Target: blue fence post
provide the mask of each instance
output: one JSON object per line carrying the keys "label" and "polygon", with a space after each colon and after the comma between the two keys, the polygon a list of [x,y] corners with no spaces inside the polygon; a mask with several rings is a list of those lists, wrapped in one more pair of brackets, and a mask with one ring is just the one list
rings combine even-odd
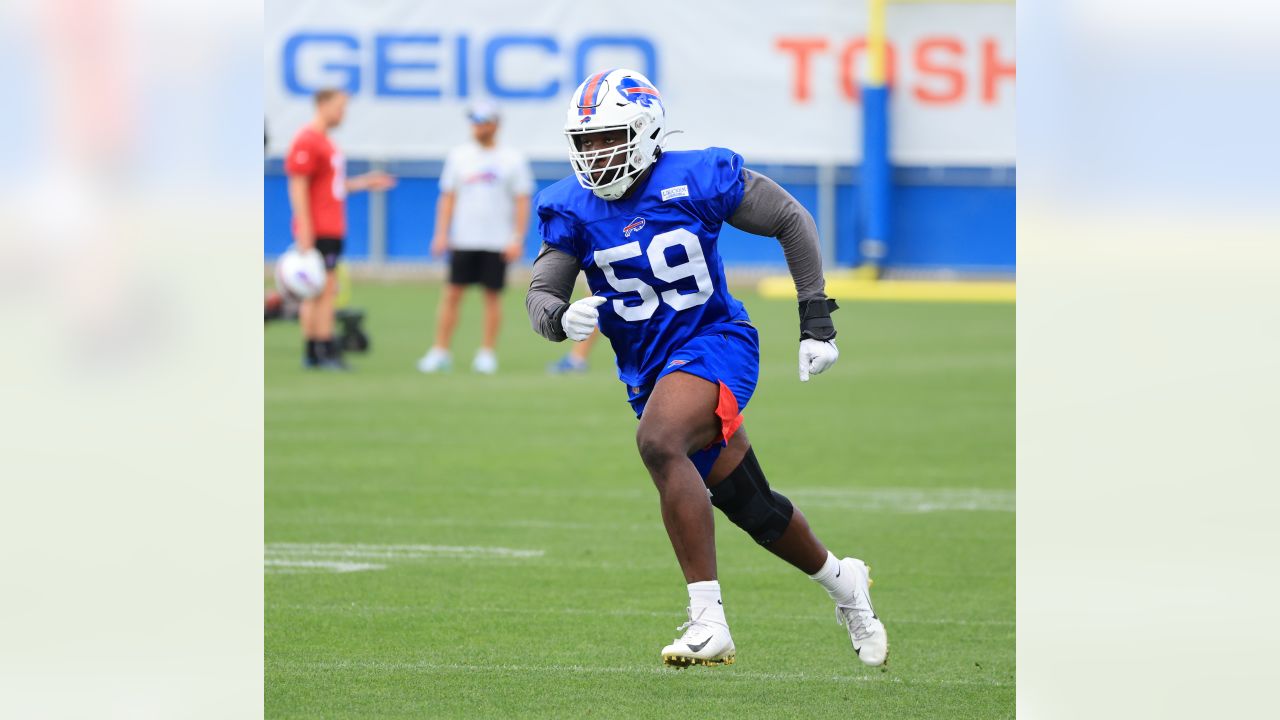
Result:
{"label": "blue fence post", "polygon": [[878,278],[883,261],[887,254],[890,235],[890,194],[892,181],[889,154],[887,56],[884,14],[885,0],[868,0],[869,13],[867,38],[868,56],[868,69],[861,91],[863,114],[863,152],[860,195],[863,223],[859,249],[863,259],[862,271],[865,276],[872,279]]}

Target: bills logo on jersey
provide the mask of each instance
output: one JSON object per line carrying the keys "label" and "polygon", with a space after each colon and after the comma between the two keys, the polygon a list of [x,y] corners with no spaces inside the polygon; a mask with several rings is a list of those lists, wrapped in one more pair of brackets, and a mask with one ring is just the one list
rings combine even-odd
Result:
{"label": "bills logo on jersey", "polygon": [[625,77],[618,83],[618,90],[628,101],[639,104],[647,108],[656,103],[661,107],[661,98],[656,88],[640,80],[630,77]]}
{"label": "bills logo on jersey", "polygon": [[637,217],[622,229],[625,237],[629,238],[632,233],[641,229],[645,226],[646,222],[643,217]]}
{"label": "bills logo on jersey", "polygon": [[501,179],[499,175],[494,169],[487,168],[464,178],[463,184],[474,184],[479,183],[490,184],[498,182]]}

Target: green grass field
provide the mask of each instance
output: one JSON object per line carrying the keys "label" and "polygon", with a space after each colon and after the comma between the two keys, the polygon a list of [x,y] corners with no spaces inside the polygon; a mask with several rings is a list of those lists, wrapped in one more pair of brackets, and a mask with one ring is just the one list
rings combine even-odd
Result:
{"label": "green grass field", "polygon": [[423,377],[414,369],[433,328],[438,284],[357,284],[353,304],[367,309],[373,352],[351,358],[355,373],[304,373],[296,324],[274,323],[266,328],[265,430],[266,458],[266,718],[502,717],[1012,718],[1015,692],[1014,311],[1011,305],[848,303],[835,315],[842,355],[834,369],[804,385],[796,378],[797,318],[794,304],[737,291],[762,333],[761,381],[745,423],[770,482],[805,511],[819,536],[837,553],[862,557],[874,567],[873,599],[892,639],[889,667],[862,667],[822,588],[766,552],[717,514],[719,576],[739,658],[734,666],[677,670],[660,666],[659,651],[685,619],[686,589],[658,516],[657,495],[634,450],[634,421],[605,343],[597,347],[590,374],[550,377],[544,367],[569,347],[549,343],[529,331],[519,284],[508,293],[498,376],[476,376],[468,369],[478,338],[479,298],[467,298],[450,374]]}

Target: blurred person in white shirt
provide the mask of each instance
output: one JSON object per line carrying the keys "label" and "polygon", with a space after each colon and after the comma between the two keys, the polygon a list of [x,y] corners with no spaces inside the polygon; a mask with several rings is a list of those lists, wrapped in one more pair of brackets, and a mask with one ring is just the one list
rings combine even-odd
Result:
{"label": "blurred person in white shirt", "polygon": [[534,182],[529,163],[520,152],[497,144],[499,117],[496,107],[488,103],[477,103],[469,111],[474,141],[453,149],[448,155],[441,178],[435,232],[430,251],[435,258],[450,252],[449,278],[440,304],[434,344],[418,362],[418,369],[426,374],[451,368],[450,344],[457,323],[459,304],[468,285],[482,285],[485,305],[483,339],[472,364],[473,371],[489,374],[497,371],[496,343],[501,321],[501,294],[504,288],[507,265],[520,257],[528,224]]}

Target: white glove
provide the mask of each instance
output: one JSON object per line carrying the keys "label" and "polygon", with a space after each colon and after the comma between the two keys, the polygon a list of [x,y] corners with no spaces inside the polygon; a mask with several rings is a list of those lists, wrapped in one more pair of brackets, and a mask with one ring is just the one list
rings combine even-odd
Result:
{"label": "white glove", "polygon": [[595,329],[599,316],[598,307],[606,301],[606,297],[598,296],[590,296],[571,304],[562,317],[561,324],[568,338],[579,342],[587,339]]}
{"label": "white glove", "polygon": [[800,341],[799,352],[799,378],[801,382],[807,382],[812,374],[820,374],[833,365],[840,355],[834,341],[823,341],[807,338]]}

